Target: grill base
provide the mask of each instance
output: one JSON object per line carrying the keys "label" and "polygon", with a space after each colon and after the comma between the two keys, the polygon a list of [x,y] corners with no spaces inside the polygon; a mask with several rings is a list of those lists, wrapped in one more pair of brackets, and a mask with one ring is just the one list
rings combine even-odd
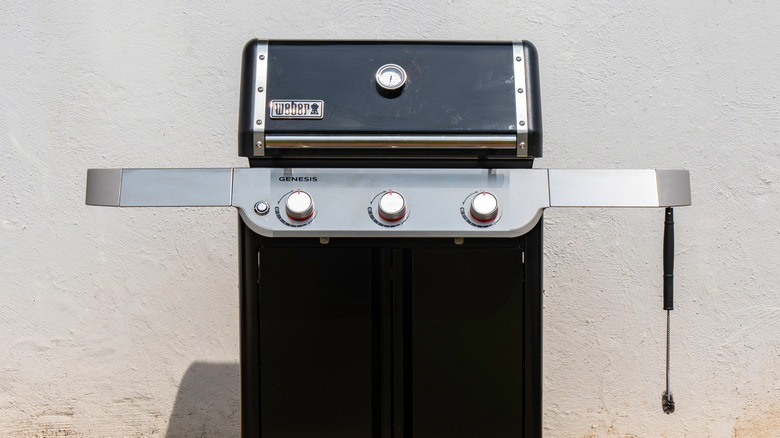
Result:
{"label": "grill base", "polygon": [[317,238],[265,238],[254,233],[239,219],[241,266],[241,382],[242,436],[272,438],[286,436],[393,437],[424,438],[460,436],[541,437],[541,288],[542,221],[530,232],[513,239],[467,239],[459,246],[451,239],[332,239],[324,246]]}

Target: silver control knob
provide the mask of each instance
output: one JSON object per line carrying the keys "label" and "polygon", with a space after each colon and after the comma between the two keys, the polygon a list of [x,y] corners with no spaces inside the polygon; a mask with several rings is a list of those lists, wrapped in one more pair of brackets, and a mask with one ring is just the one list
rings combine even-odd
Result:
{"label": "silver control knob", "polygon": [[381,197],[378,204],[379,214],[382,219],[389,221],[397,221],[403,218],[406,213],[406,203],[404,198],[400,193],[390,190]]}
{"label": "silver control knob", "polygon": [[306,191],[297,190],[289,195],[287,198],[285,208],[287,214],[292,220],[302,221],[310,218],[314,212],[314,205],[311,197]]}
{"label": "silver control knob", "polygon": [[474,197],[471,204],[470,211],[473,218],[481,222],[488,222],[494,220],[498,213],[498,203],[496,197],[490,192],[483,191],[475,196]]}

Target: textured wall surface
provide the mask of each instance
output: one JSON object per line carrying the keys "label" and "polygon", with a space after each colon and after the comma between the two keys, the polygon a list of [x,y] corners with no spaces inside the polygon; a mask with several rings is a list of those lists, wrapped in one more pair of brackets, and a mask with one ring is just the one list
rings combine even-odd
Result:
{"label": "textured wall surface", "polygon": [[540,52],[546,152],[536,167],[686,168],[691,170],[694,207],[676,209],[676,309],[673,313],[672,387],[679,410],[669,417],[661,412],[660,396],[664,386],[665,313],[661,302],[661,240],[663,213],[659,210],[551,210],[546,214],[545,283],[544,423],[546,437],[780,437],[780,148],[780,26],[780,3],[773,1],[738,2],[546,1],[422,1],[136,2],[50,2],[5,0],[0,7],[0,435],[7,437],[60,436],[119,437],[230,437],[238,434],[238,321],[236,214],[232,209],[120,209],[84,207],[85,175],[88,167],[153,167],[246,166],[235,154],[240,52],[249,38],[529,39]]}

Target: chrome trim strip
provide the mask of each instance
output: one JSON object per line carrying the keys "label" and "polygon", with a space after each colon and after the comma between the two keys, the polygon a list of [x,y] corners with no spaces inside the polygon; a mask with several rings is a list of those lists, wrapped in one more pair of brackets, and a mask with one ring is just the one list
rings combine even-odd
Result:
{"label": "chrome trim strip", "polygon": [[255,74],[254,93],[255,93],[253,113],[254,127],[254,156],[265,156],[265,140],[264,129],[266,121],[267,70],[268,60],[268,41],[258,42]]}
{"label": "chrome trim strip", "polygon": [[402,149],[428,147],[440,149],[514,149],[516,145],[516,137],[512,135],[485,136],[481,135],[388,135],[384,136],[380,135],[276,135],[268,134],[266,138],[266,147],[279,149],[288,148],[338,148],[345,149],[374,147],[372,148]]}
{"label": "chrome trim strip", "polygon": [[234,174],[235,170],[234,168],[230,168],[230,205],[232,206],[233,201],[234,181]]}
{"label": "chrome trim strip", "polygon": [[516,143],[517,153],[517,157],[528,157],[528,132],[527,103],[528,88],[526,82],[525,65],[525,59],[523,47],[523,42],[513,43],[514,84],[516,115],[515,124],[517,131]]}

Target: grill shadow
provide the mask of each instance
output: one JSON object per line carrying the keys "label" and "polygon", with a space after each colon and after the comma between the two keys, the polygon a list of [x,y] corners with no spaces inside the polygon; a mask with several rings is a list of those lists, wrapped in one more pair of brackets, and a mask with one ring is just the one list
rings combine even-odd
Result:
{"label": "grill shadow", "polygon": [[185,373],[180,384],[166,434],[166,438],[195,437],[235,437],[240,435],[240,413],[239,363],[213,363],[196,361],[192,363]]}

